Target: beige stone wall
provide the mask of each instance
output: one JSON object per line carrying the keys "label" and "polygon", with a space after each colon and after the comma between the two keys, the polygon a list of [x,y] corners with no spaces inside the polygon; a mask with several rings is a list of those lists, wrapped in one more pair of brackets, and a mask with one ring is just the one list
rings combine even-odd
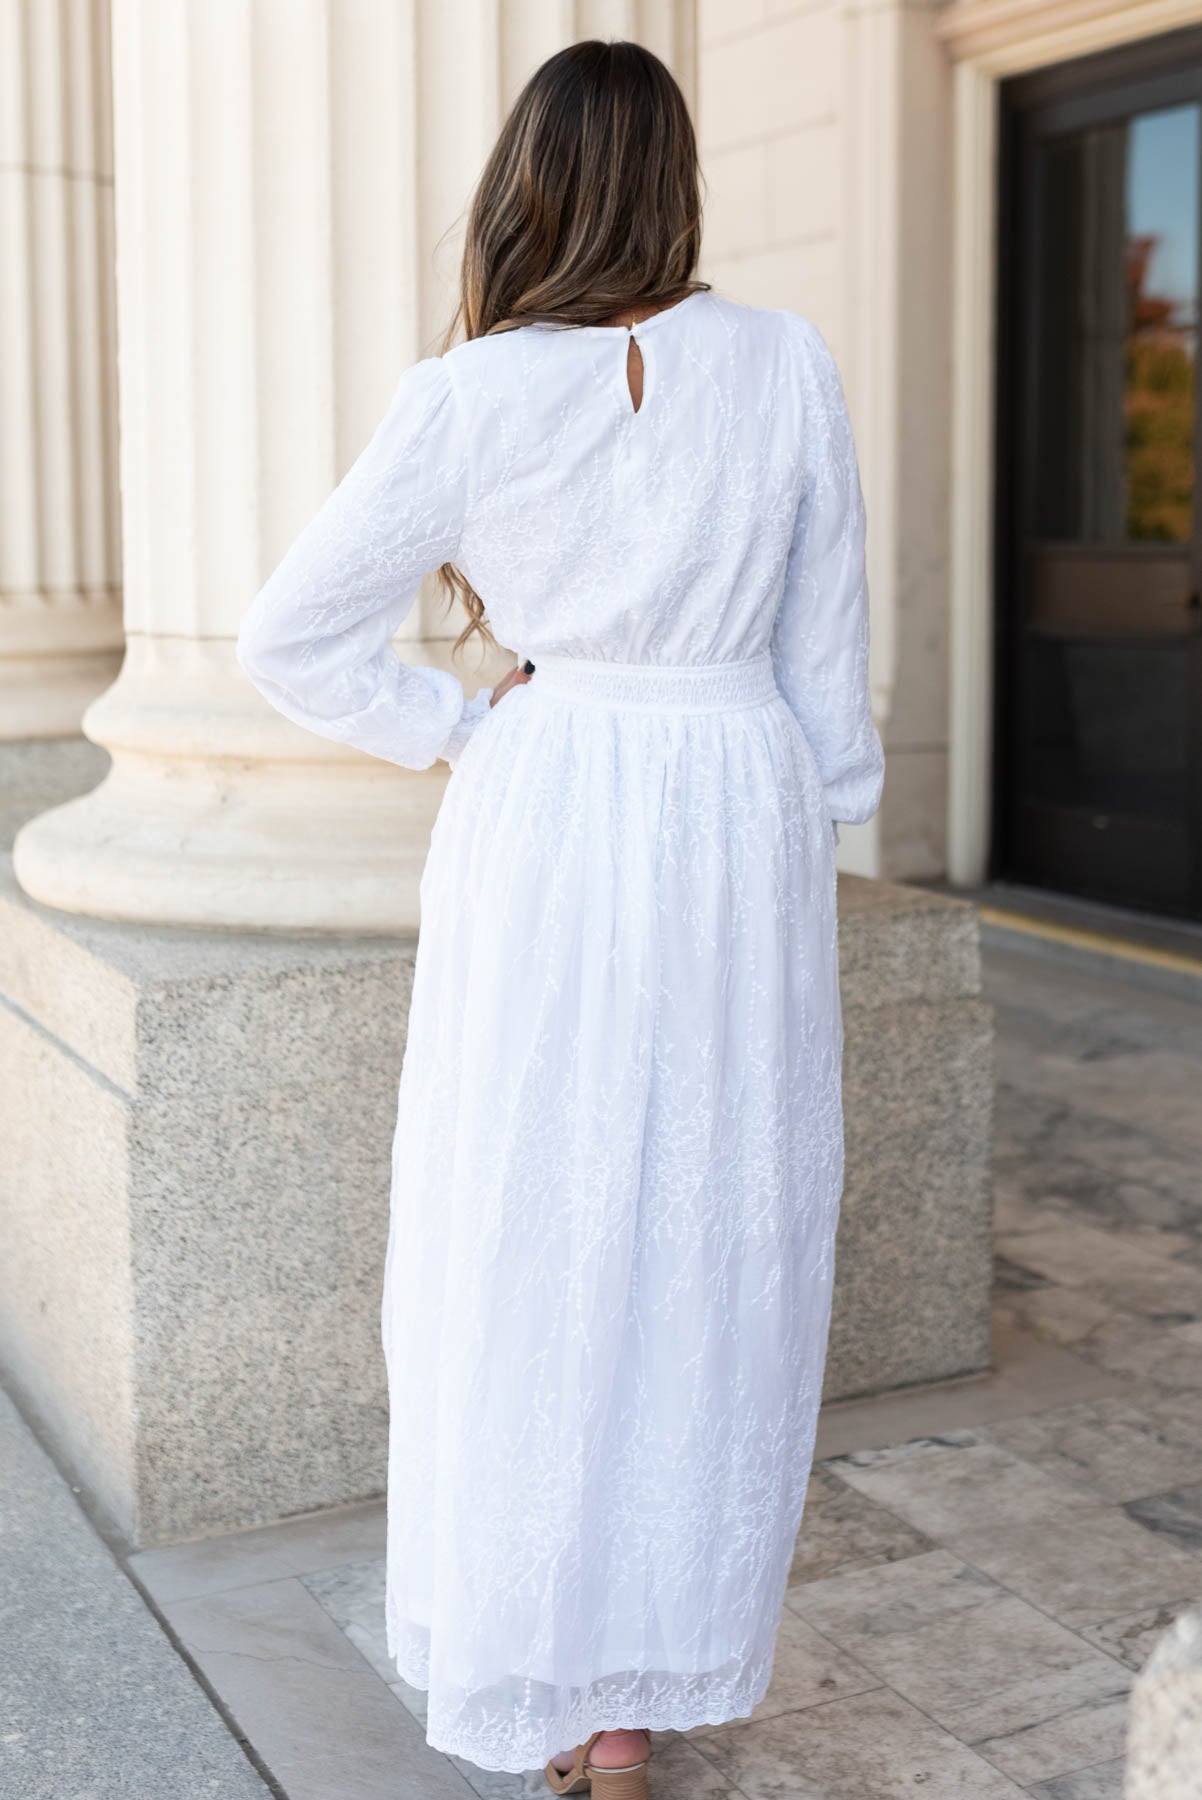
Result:
{"label": "beige stone wall", "polygon": [[803,311],[824,330],[841,365],[856,430],[869,517],[873,698],[888,757],[884,802],[873,824],[844,834],[843,866],[878,876],[980,882],[987,872],[992,751],[992,447],[997,85],[1009,75],[1172,30],[1202,19],[1200,0],[698,0],[698,122],[709,184],[704,273],[735,299]]}
{"label": "beige stone wall", "polygon": [[844,834],[843,865],[874,876],[938,876],[945,868],[947,728],[947,453],[950,398],[950,63],[935,34],[936,6],[892,0],[866,7],[838,0],[780,1],[700,0],[697,111],[708,190],[704,274],[736,299],[801,311],[821,327],[840,362],[856,428],[870,521],[869,572],[872,595],[874,708],[890,755],[885,800],[876,822]]}
{"label": "beige stone wall", "polygon": [[840,83],[842,20],[837,0],[811,5],[745,5],[736,0],[699,0],[698,119],[708,192],[705,232],[705,274],[713,283],[751,304],[792,307],[808,313],[839,349],[841,336],[841,254],[845,238]]}

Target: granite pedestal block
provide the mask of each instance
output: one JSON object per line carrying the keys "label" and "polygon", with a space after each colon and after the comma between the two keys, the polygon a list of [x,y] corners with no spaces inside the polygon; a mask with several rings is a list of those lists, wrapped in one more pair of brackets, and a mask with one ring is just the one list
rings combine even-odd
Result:
{"label": "granite pedestal block", "polygon": [[844,1024],[845,1183],[836,1256],[835,1292],[824,1393],[828,1401],[974,1372],[988,1367],[992,1244],[992,1012],[982,999],[977,914],[968,903],[898,885],[844,876],[840,881],[840,953]]}
{"label": "granite pedestal block", "polygon": [[386,1241],[390,1146],[415,944],[411,941],[303,939],[135,928],[46,911],[19,893],[7,868],[0,889],[0,1234],[0,1356],[18,1395],[38,1415],[73,1470],[125,1540],[142,1544],[297,1512],[380,1491],[386,1415],[378,1326],[380,1280]]}
{"label": "granite pedestal block", "polygon": [[[259,1522],[380,1492],[385,1468],[386,1405],[378,1327],[392,1129],[415,945],[407,940],[272,937],[133,927],[48,911],[19,893],[7,868],[0,886],[0,1231],[0,1353],[15,1388],[124,1539],[142,1545]],[[841,887],[847,1040],[848,1185],[840,1242],[828,1396],[865,1392],[982,1367],[987,1362],[989,1019],[977,995],[975,917],[970,908],[913,891],[851,879]]]}
{"label": "granite pedestal block", "polygon": [[915,888],[842,876],[839,886],[839,942],[844,1018],[844,1133],[848,1155],[835,1261],[835,1292],[823,1399],[836,1400],[982,1370],[990,1365],[990,1299],[993,1241],[993,1014],[982,997],[978,917],[971,905]]}

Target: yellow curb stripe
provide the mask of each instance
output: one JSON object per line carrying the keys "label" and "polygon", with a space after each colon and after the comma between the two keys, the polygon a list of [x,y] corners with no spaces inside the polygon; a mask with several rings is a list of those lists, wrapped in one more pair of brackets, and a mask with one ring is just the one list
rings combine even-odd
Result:
{"label": "yellow curb stripe", "polygon": [[1197,977],[1202,976],[1202,959],[1079,928],[1067,926],[985,905],[978,908],[981,920],[1014,932],[1091,951],[1125,961],[1151,966]]}

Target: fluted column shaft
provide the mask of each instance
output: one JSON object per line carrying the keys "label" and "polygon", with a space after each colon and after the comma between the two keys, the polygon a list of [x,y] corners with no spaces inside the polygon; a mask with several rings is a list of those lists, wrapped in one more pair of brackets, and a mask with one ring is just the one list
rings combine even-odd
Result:
{"label": "fluted column shaft", "polygon": [[111,682],[120,662],[121,625],[112,249],[113,217],[107,0],[0,0],[0,741],[75,735],[88,702]]}
{"label": "fluted column shaft", "polygon": [[[446,771],[412,775],[297,730],[269,709],[237,669],[233,647],[241,614],[284,550],[367,440],[405,366],[433,345],[422,328],[422,225],[419,208],[420,20],[414,7],[376,0],[115,0],[113,23],[117,252],[127,653],[118,681],[88,710],[85,732],[112,753],[112,770],[97,791],[32,821],[16,840],[16,872],[29,893],[53,905],[115,917],[249,928],[395,930],[416,924],[419,869]],[[408,653],[425,657],[422,607],[407,621]]]}
{"label": "fluted column shaft", "polygon": [[[89,709],[84,730],[113,754],[112,771],[97,791],[33,820],[16,840],[16,872],[28,892],[51,905],[113,917],[276,929],[406,930],[417,924],[419,876],[446,772],[407,773],[293,728],[266,707],[236,667],[233,647],[241,614],[267,574],[371,434],[405,365],[435,349],[453,305],[463,213],[504,109],[540,59],[584,30],[637,31],[644,13],[687,49],[689,6],[576,5],[540,0],[521,10],[477,0],[114,0],[115,145],[127,655],[118,682]],[[401,654],[445,663],[460,625],[430,590],[405,625]],[[468,663],[467,685],[490,676]]]}

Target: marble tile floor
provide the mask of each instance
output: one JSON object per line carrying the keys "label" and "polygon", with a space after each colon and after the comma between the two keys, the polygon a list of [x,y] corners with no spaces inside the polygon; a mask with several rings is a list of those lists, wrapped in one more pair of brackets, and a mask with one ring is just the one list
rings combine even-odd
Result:
{"label": "marble tile floor", "polygon": [[[750,1720],[659,1738],[652,1771],[654,1800],[890,1800],[895,1796],[1120,1800],[1128,1688],[1161,1630],[1202,1595],[1202,1007],[1114,979],[1056,969],[1017,950],[990,951],[987,970],[999,1026],[997,1150],[998,1241],[995,1368],[989,1375],[825,1409],[809,1501],[793,1564],[770,1692]],[[397,1681],[383,1642],[383,1506],[371,1504],[134,1556],[132,1570],[288,1800],[503,1800],[546,1793],[540,1776],[490,1775],[432,1752],[423,1740],[423,1696]]]}

